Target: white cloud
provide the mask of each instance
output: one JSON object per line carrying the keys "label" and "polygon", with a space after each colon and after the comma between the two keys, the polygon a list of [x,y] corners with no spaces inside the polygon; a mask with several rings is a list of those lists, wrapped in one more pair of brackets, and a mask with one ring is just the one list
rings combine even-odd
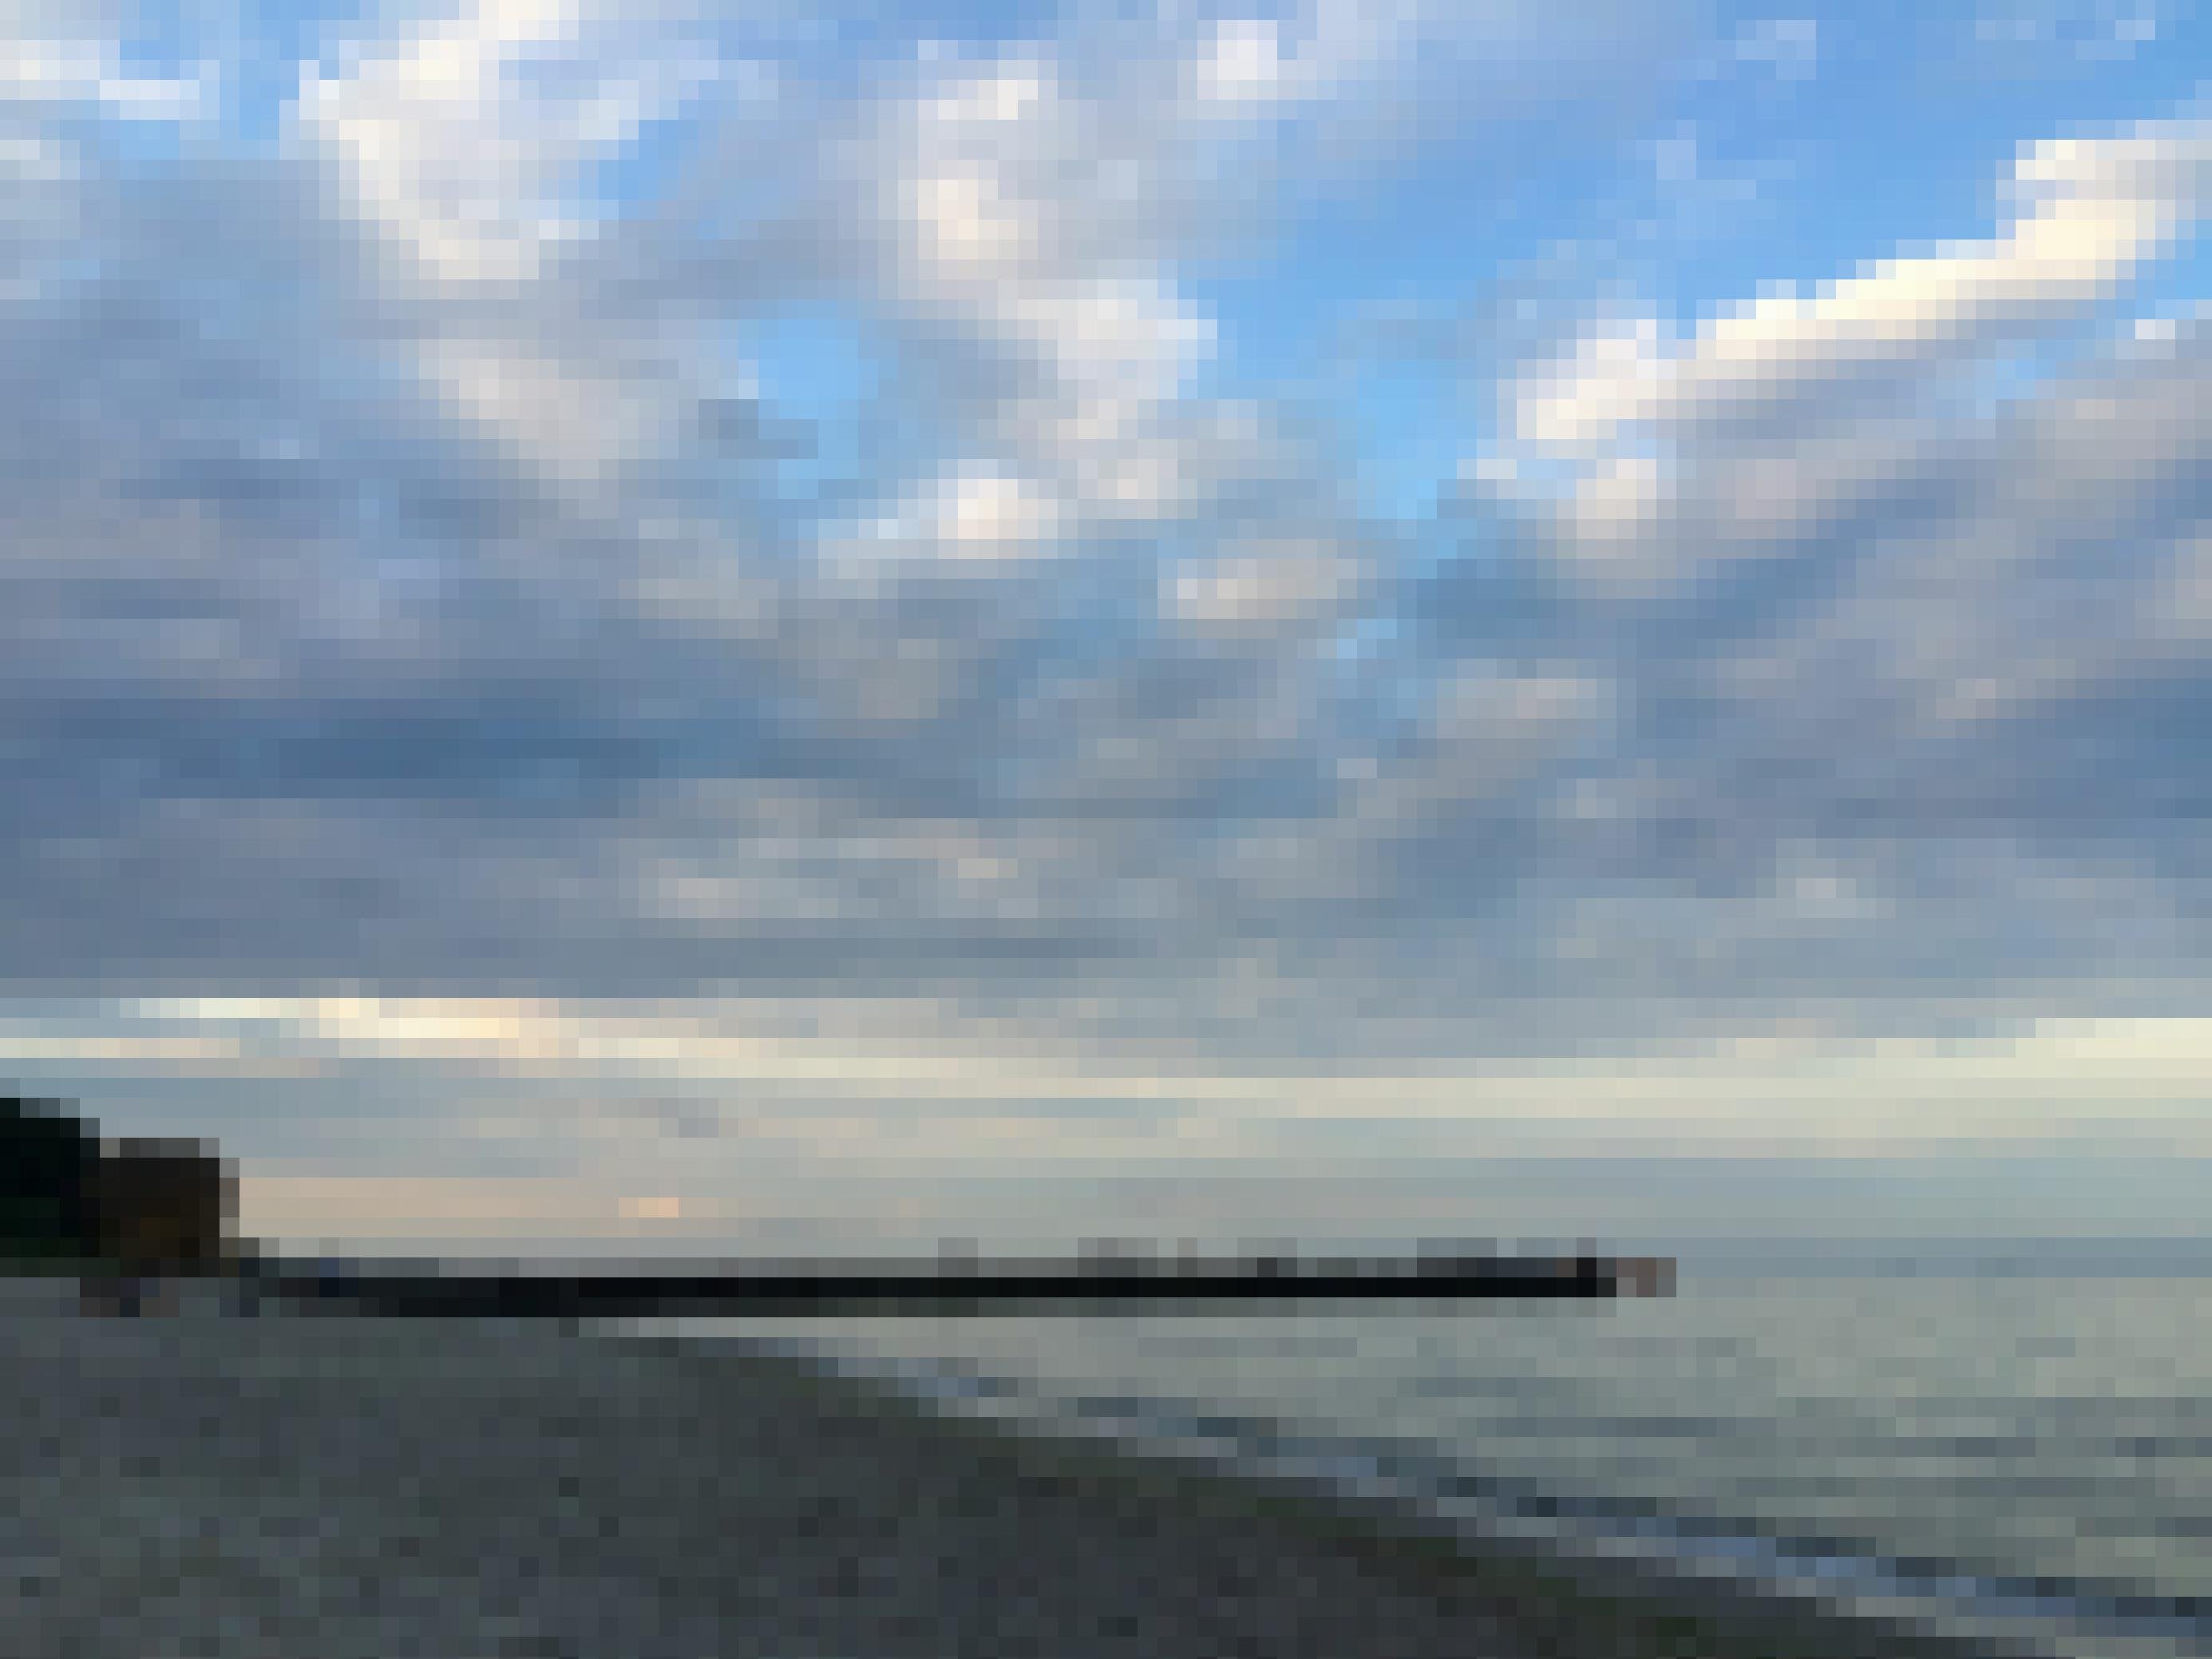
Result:
{"label": "white cloud", "polygon": [[678,112],[715,77],[700,43],[647,9],[577,4],[575,0],[478,0],[455,14],[435,15],[386,39],[353,42],[339,68],[304,68],[294,113],[297,141],[332,160],[355,210],[375,222],[435,281],[517,283],[538,274],[546,258],[583,233],[584,167],[636,141],[641,126]]}
{"label": "white cloud", "polygon": [[1193,69],[1194,94],[1202,105],[1224,105],[1237,110],[1249,105],[1273,101],[1283,93],[1291,69],[1283,54],[1279,26],[1271,19],[1227,19],[1216,25],[1211,40],[1197,58]]}
{"label": "white cloud", "polygon": [[885,532],[893,538],[919,541],[952,558],[997,556],[1009,551],[1050,550],[1062,521],[1056,504],[1020,477],[987,469],[969,467],[938,483],[908,520],[894,520]]}
{"label": "white cloud", "polygon": [[2162,257],[2201,215],[2212,188],[2212,131],[2198,122],[2148,127],[2119,139],[2049,141],[2024,153],[2012,177],[2015,216],[2001,235],[1935,255],[1887,260],[1810,295],[1774,295],[1705,323],[1678,345],[1662,342],[1656,322],[1611,327],[1586,337],[1566,361],[1534,373],[1513,390],[1511,439],[1540,451],[1589,455],[1638,430],[1668,436],[1726,422],[1741,427],[1819,414],[1825,390],[1866,374],[1922,374],[1946,359],[2075,315],[2112,297],[2143,264]]}
{"label": "white cloud", "polygon": [[1194,629],[1227,637],[1255,633],[1272,637],[1287,627],[1338,614],[1355,571],[1343,548],[1328,538],[1285,535],[1232,541],[1215,557],[1170,571],[1167,610],[1175,619]]}

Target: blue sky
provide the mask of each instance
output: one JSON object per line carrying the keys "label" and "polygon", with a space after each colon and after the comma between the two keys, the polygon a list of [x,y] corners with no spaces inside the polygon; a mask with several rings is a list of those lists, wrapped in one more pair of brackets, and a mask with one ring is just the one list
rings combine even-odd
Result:
{"label": "blue sky", "polygon": [[[220,1133],[277,1231],[331,1217],[504,1215],[508,1231],[733,1233],[780,1192],[816,1218],[981,1213],[966,1180],[1011,1194],[1181,1170],[1191,1227],[1255,1192],[1316,1226],[1391,1207],[1309,1182],[1356,1146],[1397,1170],[1643,1146],[1654,1184],[1732,1158],[1936,1158],[1913,1127],[1838,1090],[1921,1100],[1956,1156],[2200,1158],[2192,1076],[2212,921],[2197,732],[2212,706],[2212,436],[2200,219],[2212,201],[2204,20],[2163,0],[1762,8],[1668,0],[899,9],[514,0],[349,8],[17,3],[0,27],[0,447],[9,857],[0,863],[0,1048],[27,1082],[102,1102],[131,1129]],[[1711,1207],[1686,1197],[1610,1212],[1646,1235]]]}

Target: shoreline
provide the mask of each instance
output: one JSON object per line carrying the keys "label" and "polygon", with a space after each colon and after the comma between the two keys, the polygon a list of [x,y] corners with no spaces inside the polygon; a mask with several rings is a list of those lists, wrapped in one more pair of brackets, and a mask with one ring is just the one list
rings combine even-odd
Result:
{"label": "shoreline", "polygon": [[1348,1526],[1382,1528],[1418,1547],[1502,1558],[1616,1594],[1711,1610],[1727,1617],[1807,1618],[1885,1630],[1886,1651],[1909,1642],[1912,1650],[2075,1655],[2092,1649],[2106,1659],[2163,1659],[2207,1651],[2202,1604],[2162,1601],[2145,1592],[1990,1576],[1946,1563],[1849,1551],[1831,1540],[1670,1520],[1663,1511],[1587,1507],[1578,1526],[1535,1491],[1533,1513],[1469,1486],[1465,1468],[1419,1449],[1350,1442],[1322,1434],[1283,1436],[1267,1418],[1192,1417],[1203,1408],[1177,1397],[1096,1415],[1054,1410],[1005,1377],[961,1372],[954,1387],[936,1369],[859,1358],[843,1349],[823,1365],[797,1339],[714,1334],[703,1340],[751,1345],[916,1401],[927,1415],[986,1425],[997,1432],[1097,1448],[1116,1465],[1134,1460],[1303,1498]]}
{"label": "shoreline", "polygon": [[0,1648],[12,1655],[350,1654],[492,1655],[880,1659],[905,1655],[1425,1656],[1506,1659],[1773,1659],[1993,1650],[1913,1638],[1881,1622],[1779,1607],[1443,1536],[1413,1516],[1127,1448],[1048,1437],[937,1410],[890,1387],[733,1342],[610,1331],[375,1320],[274,1310],[250,1320],[189,1309],[170,1318],[106,1320],[13,1305],[0,1316],[0,1571],[20,1593],[0,1598]]}
{"label": "shoreline", "polygon": [[1692,1576],[1627,1557],[1607,1558],[1601,1547],[1570,1553],[1555,1539],[1479,1531],[1459,1519],[1441,1516],[1397,1491],[1356,1491],[1322,1475],[1257,1470],[1223,1458],[1100,1434],[1067,1432],[1060,1424],[949,1410],[889,1376],[828,1366],[792,1352],[756,1348],[748,1338],[613,1334],[611,1339],[690,1364],[794,1368],[847,1409],[898,1416],[922,1434],[954,1436],[1022,1475],[1077,1480],[1102,1492],[1128,1492],[1231,1528],[1258,1523],[1316,1548],[1376,1561],[1456,1603],[1472,1598],[1504,1620],[1526,1651],[1543,1655],[1680,1656],[1680,1659],[1943,1659],[2057,1654],[2029,1628],[1999,1636],[1942,1632],[1917,1623],[1910,1613],[1850,1607],[1734,1579]]}

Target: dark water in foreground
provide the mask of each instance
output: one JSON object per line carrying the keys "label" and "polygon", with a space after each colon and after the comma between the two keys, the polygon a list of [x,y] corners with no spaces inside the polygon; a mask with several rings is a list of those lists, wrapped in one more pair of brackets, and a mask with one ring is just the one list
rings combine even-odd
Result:
{"label": "dark water in foreground", "polygon": [[[2080,1273],[1686,1273],[1673,1300],[1480,1309],[1447,1317],[1398,1313],[1232,1318],[915,1320],[742,1329],[896,1376],[954,1408],[1028,1418],[1417,1495],[1440,1515],[1601,1553],[1646,1558],[2020,1638],[2063,1654],[2212,1654],[2212,1276]],[[718,1335],[733,1328],[699,1321],[682,1328]]]}

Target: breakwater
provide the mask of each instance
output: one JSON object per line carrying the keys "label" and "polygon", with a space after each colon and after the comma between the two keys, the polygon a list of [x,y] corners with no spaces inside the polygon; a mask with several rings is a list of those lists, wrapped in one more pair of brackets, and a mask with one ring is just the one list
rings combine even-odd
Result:
{"label": "breakwater", "polygon": [[369,1313],[421,1317],[612,1319],[685,1316],[844,1317],[871,1315],[1210,1313],[1232,1308],[1304,1311],[1342,1305],[1414,1305],[1512,1299],[1574,1300],[1668,1293],[1673,1264],[1662,1258],[1583,1255],[1427,1255],[1407,1258],[1197,1257],[1106,1256],[1069,1261],[946,1259],[936,1261],[721,1263],[652,1268],[581,1269],[342,1260],[260,1260],[243,1269],[244,1282],[257,1293]]}

